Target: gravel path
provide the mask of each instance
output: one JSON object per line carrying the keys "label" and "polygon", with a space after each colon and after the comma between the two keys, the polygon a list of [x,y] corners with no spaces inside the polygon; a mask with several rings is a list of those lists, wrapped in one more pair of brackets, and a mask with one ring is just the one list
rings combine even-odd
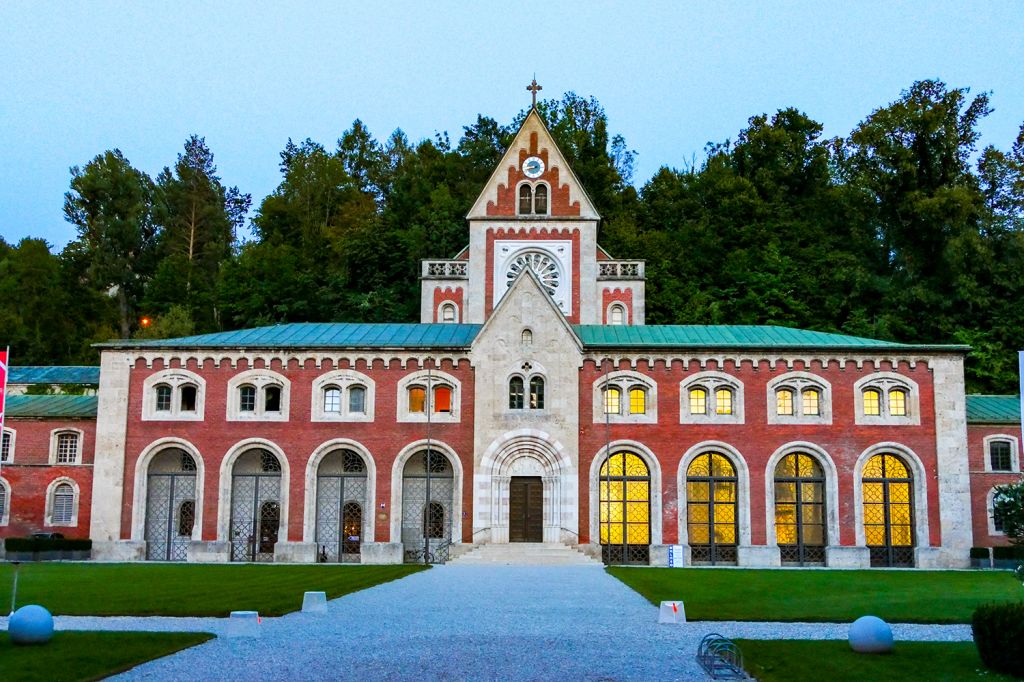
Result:
{"label": "gravel path", "polygon": [[[319,679],[330,678],[446,680],[535,679],[629,680],[634,679],[705,679],[693,657],[701,637],[712,631],[733,638],[776,639],[846,639],[847,624],[706,622],[674,626],[657,624],[657,608],[598,567],[442,566],[329,602],[327,615],[295,614],[263,620],[260,639],[217,639],[126,672],[120,679],[238,680]],[[126,618],[59,617],[57,629],[161,630],[226,632],[226,620],[209,618]],[[893,625],[896,640],[970,641],[970,626]]]}

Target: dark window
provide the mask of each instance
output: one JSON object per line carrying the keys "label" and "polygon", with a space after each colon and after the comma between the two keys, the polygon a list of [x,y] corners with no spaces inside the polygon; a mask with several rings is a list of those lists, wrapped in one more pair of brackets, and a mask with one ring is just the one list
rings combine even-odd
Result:
{"label": "dark window", "polygon": [[2,445],[0,445],[0,462],[5,462],[10,460],[10,454],[12,438],[10,432],[4,431],[2,435]]}
{"label": "dark window", "polygon": [[247,412],[251,412],[255,411],[256,393],[255,387],[248,385],[244,385],[239,388],[240,401],[239,406],[240,411]]}
{"label": "dark window", "polygon": [[165,384],[161,384],[156,387],[156,411],[170,411],[171,407],[171,398],[172,390],[170,386]]}
{"label": "dark window", "polygon": [[445,512],[443,504],[439,502],[430,502],[425,510],[423,523],[424,527],[423,533],[424,537],[432,539],[445,537],[444,526],[444,516]]}
{"label": "dark window", "polygon": [[1012,471],[1011,443],[1008,441],[996,440],[990,442],[989,446],[990,462],[990,467],[992,471]]}
{"label": "dark window", "polygon": [[534,377],[530,379],[530,409],[544,409],[544,391],[545,387],[543,378],[539,377]]}
{"label": "dark window", "polygon": [[180,390],[180,410],[186,412],[192,412],[196,410],[197,396],[197,387],[192,385],[183,385]]}
{"label": "dark window", "polygon": [[182,451],[180,461],[180,469],[184,472],[195,472],[197,469],[196,464],[193,458],[189,453]]}
{"label": "dark window", "polygon": [[519,193],[519,214],[527,215],[532,213],[532,196],[531,187],[525,184],[520,186]]}
{"label": "dark window", "polygon": [[345,450],[343,453],[343,471],[346,473],[361,473],[365,471],[365,468],[363,460],[357,453],[350,450]]}
{"label": "dark window", "polygon": [[353,386],[349,388],[349,413],[365,413],[365,403],[366,389],[361,386]]}
{"label": "dark window", "polygon": [[509,409],[523,409],[524,405],[524,382],[521,377],[515,376],[509,380]]}
{"label": "dark window", "polygon": [[[993,524],[993,530],[998,533],[1004,533],[1004,518],[1002,514],[995,513],[995,505],[999,499],[999,494],[994,494],[992,498],[993,502],[992,516]],[[0,511],[2,511],[2,505],[0,505]]]}
{"label": "dark window", "polygon": [[180,504],[178,512],[178,535],[182,537],[187,537],[192,535],[195,519],[195,502],[192,500],[186,500]]}
{"label": "dark window", "polygon": [[265,450],[260,451],[261,461],[261,468],[264,473],[277,472],[281,472],[281,464],[274,454]]}
{"label": "dark window", "polygon": [[265,389],[265,412],[280,412],[281,408],[281,388],[277,386],[267,386]]}
{"label": "dark window", "polygon": [[537,214],[546,214],[548,202],[547,189],[546,185],[538,185],[535,190],[534,211]]}

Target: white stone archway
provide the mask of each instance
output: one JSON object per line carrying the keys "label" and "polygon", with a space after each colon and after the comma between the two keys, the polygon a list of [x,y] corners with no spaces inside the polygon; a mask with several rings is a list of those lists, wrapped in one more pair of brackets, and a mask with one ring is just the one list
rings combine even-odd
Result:
{"label": "white stone archway", "polygon": [[543,485],[543,542],[578,543],[578,475],[563,445],[544,432],[533,429],[520,429],[505,434],[491,443],[484,453],[474,477],[474,491],[476,499],[474,514],[474,542],[509,543],[509,486],[513,476],[539,476]]}

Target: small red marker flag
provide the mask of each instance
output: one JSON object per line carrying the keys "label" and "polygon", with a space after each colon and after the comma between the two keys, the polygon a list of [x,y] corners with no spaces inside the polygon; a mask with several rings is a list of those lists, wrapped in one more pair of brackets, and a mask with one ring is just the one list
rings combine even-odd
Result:
{"label": "small red marker flag", "polygon": [[678,608],[677,603],[673,602],[672,604],[672,608],[674,613],[678,613]]}

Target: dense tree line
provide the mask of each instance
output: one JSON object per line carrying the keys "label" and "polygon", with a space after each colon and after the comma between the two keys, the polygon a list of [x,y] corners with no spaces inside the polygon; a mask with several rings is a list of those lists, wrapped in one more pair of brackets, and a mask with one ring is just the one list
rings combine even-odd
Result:
{"label": "dense tree line", "polygon": [[[602,215],[600,242],[617,257],[647,259],[649,324],[778,324],[902,341],[971,344],[967,375],[971,390],[1016,392],[1016,351],[1024,345],[1024,191],[1024,128],[1008,149],[978,148],[979,124],[990,111],[989,98],[933,81],[916,82],[895,101],[871,113],[845,138],[823,139],[821,124],[792,108],[753,117],[734,140],[708,144],[703,163],[663,168],[637,190],[632,181],[635,153],[609,127],[599,102],[570,93],[537,105]],[[203,138],[191,136],[175,163],[153,179],[132,166],[118,150],[107,151],[72,172],[64,212],[79,236],[57,256],[41,240],[25,239],[15,246],[0,242],[0,321],[18,363],[95,362],[94,341],[110,337],[183,335],[290,321],[415,321],[418,314],[418,261],[453,256],[469,241],[464,216],[526,114],[525,110],[506,125],[480,115],[454,143],[446,133],[414,143],[399,129],[382,143],[357,119],[331,149],[315,140],[289,141],[280,156],[281,184],[253,210],[249,196],[223,184]],[[236,237],[248,218],[254,238],[246,242]],[[143,315],[156,321],[147,328],[138,326]]]}

